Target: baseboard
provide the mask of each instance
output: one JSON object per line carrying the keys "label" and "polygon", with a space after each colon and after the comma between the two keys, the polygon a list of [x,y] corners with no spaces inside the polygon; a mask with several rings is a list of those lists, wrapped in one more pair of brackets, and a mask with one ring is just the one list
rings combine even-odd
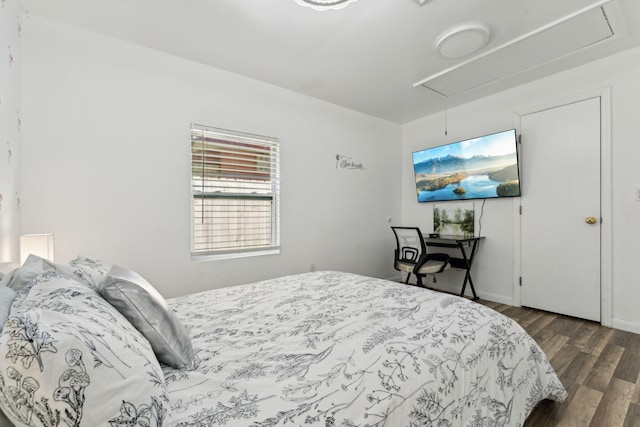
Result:
{"label": "baseboard", "polygon": [[[513,299],[502,295],[484,292],[477,291],[477,294],[481,299],[508,305],[513,305]],[[438,289],[436,288],[432,290],[448,293],[455,294],[459,294],[459,289]],[[385,279],[391,281],[404,283],[403,275],[397,275],[387,279]],[[470,289],[467,289],[465,296],[469,298],[471,295]],[[415,285],[415,283],[412,279],[410,282],[411,285]]]}
{"label": "baseboard", "polygon": [[612,327],[616,329],[622,330],[633,333],[640,334],[640,324],[635,322],[631,322],[618,319],[612,319]]}
{"label": "baseboard", "polygon": [[[612,328],[634,333],[640,334],[640,323],[633,322],[617,319],[612,319]],[[481,299],[498,303],[509,305],[513,305],[513,298],[502,295],[478,291],[477,294]],[[402,275],[397,275],[386,280],[397,282],[404,282]]]}
{"label": "baseboard", "polygon": [[479,291],[477,291],[478,296],[482,299],[485,300],[503,304],[510,305],[514,305],[513,303],[513,299],[502,295],[490,293]]}

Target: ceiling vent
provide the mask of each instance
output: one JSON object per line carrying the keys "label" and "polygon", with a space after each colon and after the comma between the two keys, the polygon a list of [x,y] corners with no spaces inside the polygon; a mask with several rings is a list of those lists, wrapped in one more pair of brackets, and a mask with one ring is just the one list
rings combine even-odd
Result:
{"label": "ceiling vent", "polygon": [[493,49],[471,58],[443,71],[428,77],[414,84],[414,87],[422,86],[446,97],[452,97],[512,75],[532,69],[612,37],[614,34],[602,5],[611,0],[606,0],[578,11]]}

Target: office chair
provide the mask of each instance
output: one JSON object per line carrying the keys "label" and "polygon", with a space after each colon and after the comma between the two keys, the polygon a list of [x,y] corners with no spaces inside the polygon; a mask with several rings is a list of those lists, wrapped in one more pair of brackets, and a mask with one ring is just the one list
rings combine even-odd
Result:
{"label": "office chair", "polygon": [[444,253],[427,253],[426,246],[422,233],[418,227],[392,227],[395,236],[397,245],[395,251],[394,264],[394,268],[399,271],[403,271],[407,273],[405,284],[407,284],[412,273],[416,275],[417,283],[418,286],[425,287],[421,279],[429,275],[433,275],[433,281],[436,281],[435,275],[444,271],[450,267],[449,260],[449,255]]}

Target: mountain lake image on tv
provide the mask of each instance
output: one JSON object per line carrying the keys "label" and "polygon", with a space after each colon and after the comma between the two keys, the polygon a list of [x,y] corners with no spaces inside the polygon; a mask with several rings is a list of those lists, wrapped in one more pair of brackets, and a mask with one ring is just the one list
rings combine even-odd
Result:
{"label": "mountain lake image on tv", "polygon": [[493,134],[419,151],[413,153],[413,161],[418,202],[428,202],[455,200],[463,200],[520,196],[519,172],[515,128]]}

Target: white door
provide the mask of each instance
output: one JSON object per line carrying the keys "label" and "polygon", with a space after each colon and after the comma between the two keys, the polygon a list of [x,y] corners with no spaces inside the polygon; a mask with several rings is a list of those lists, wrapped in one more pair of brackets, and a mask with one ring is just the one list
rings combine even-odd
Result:
{"label": "white door", "polygon": [[521,183],[522,187],[521,246],[521,305],[592,320],[600,321],[600,133],[600,98],[597,97],[521,116]]}

